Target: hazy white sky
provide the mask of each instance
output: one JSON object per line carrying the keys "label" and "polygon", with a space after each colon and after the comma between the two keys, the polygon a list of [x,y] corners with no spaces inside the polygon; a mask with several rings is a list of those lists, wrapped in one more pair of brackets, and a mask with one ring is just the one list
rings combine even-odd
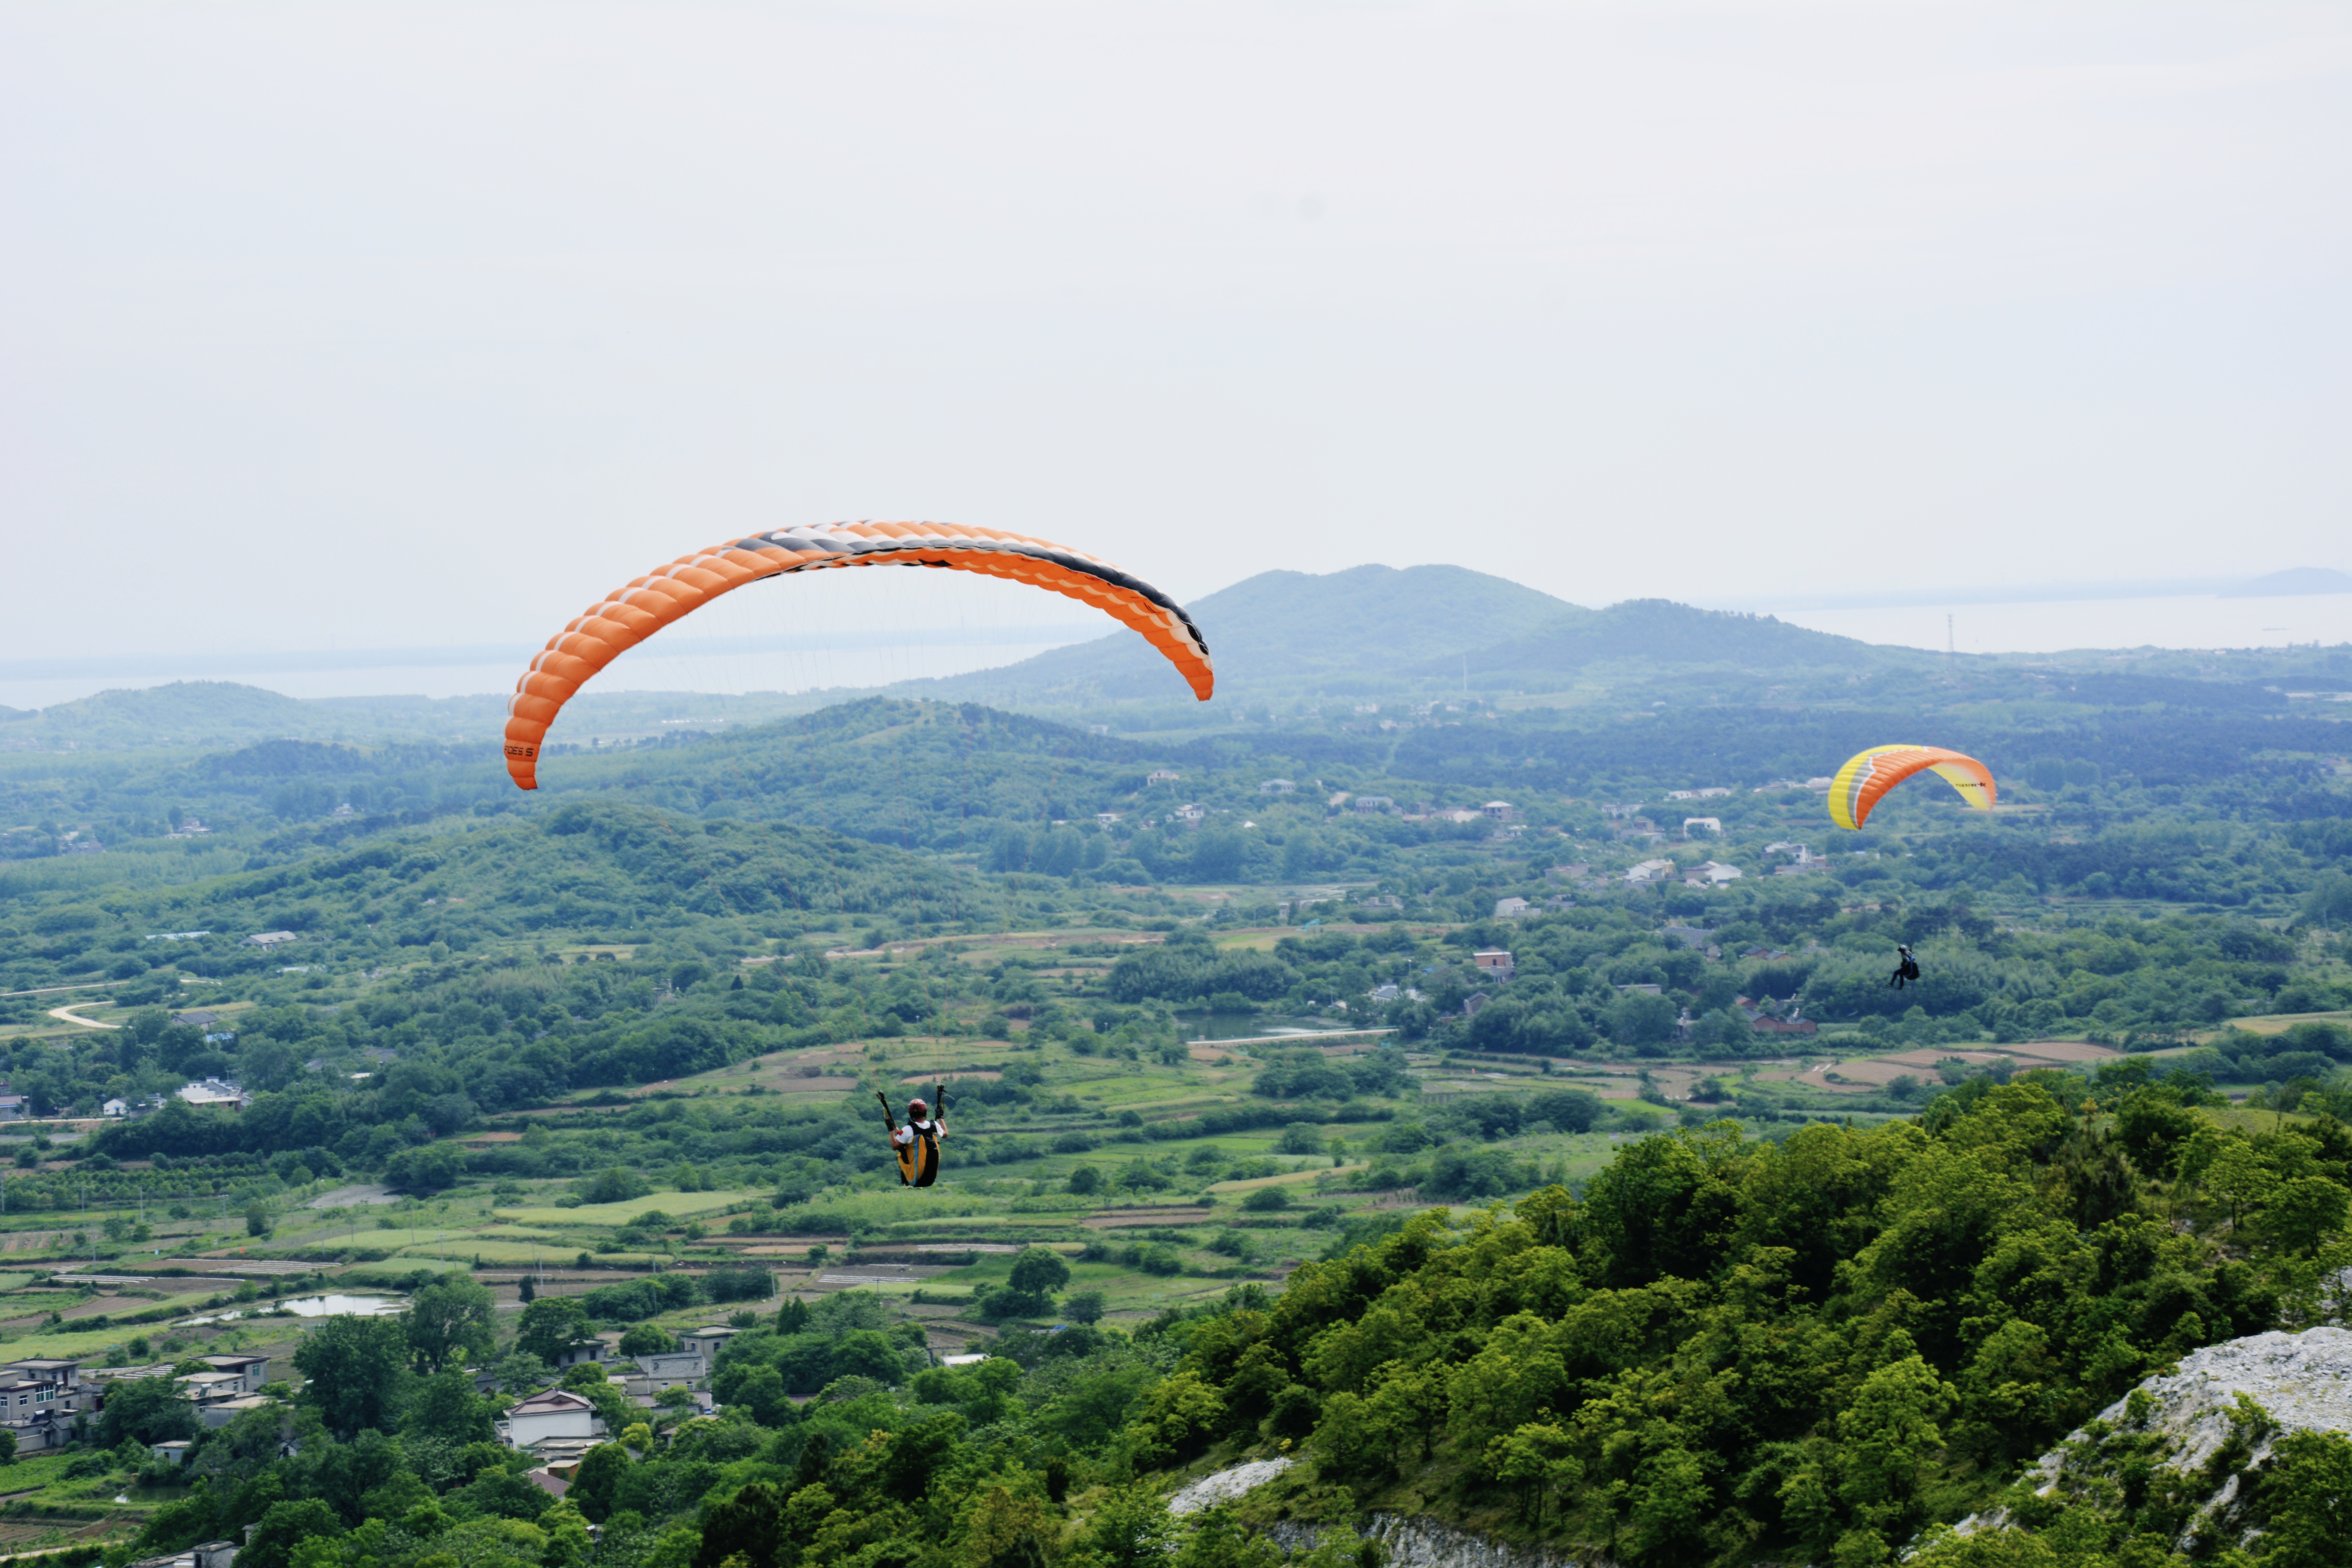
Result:
{"label": "hazy white sky", "polygon": [[[116,5],[13,0],[0,23],[0,659],[161,650],[534,644],[625,577],[740,530],[845,517],[929,517],[1034,531],[1097,551],[1192,598],[1259,569],[1455,560],[1591,605],[1643,594],[1701,599],[2350,566],[2352,11],[2339,4],[1478,4]],[[866,616],[881,589],[824,583],[835,598],[763,604],[773,626]],[[975,620],[1066,618],[999,595],[971,599]]]}

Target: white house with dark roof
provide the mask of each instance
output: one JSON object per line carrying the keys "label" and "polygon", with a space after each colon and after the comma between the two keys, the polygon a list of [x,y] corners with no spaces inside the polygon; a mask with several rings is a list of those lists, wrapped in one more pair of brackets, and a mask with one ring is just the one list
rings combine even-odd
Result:
{"label": "white house with dark roof", "polygon": [[593,1405],[579,1394],[562,1389],[551,1389],[532,1395],[509,1407],[505,1415],[508,1446],[519,1449],[530,1448],[550,1438],[590,1438],[598,1435],[601,1426]]}
{"label": "white house with dark roof", "polygon": [[237,1394],[258,1394],[267,1382],[270,1358],[267,1356],[215,1354],[199,1358],[215,1373],[232,1374],[238,1380]]}

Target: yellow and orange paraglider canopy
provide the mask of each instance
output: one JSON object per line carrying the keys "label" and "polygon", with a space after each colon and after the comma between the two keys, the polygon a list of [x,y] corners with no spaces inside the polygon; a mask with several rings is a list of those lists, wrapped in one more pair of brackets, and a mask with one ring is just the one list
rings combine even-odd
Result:
{"label": "yellow and orange paraglider canopy", "polygon": [[1983,763],[1958,752],[1932,746],[1892,745],[1869,748],[1846,762],[1835,773],[1828,797],[1830,815],[1839,826],[1860,829],[1879,800],[1895,785],[1921,771],[1932,771],[1950,784],[1972,809],[1990,809],[1995,803],[1997,789],[1993,776]]}
{"label": "yellow and orange paraglider canopy", "polygon": [[1184,611],[1159,589],[1104,562],[1050,542],[985,529],[922,522],[856,522],[797,527],[746,537],[681,557],[610,594],[550,640],[518,682],[505,731],[504,750],[508,769],[520,789],[536,789],[535,763],[545,734],[562,709],[582,686],[622,653],[713,599],[743,584],[794,573],[868,565],[928,566],[980,573],[1031,584],[1093,605],[1144,636],[1174,666],[1202,701],[1213,696],[1214,679],[1205,641]]}

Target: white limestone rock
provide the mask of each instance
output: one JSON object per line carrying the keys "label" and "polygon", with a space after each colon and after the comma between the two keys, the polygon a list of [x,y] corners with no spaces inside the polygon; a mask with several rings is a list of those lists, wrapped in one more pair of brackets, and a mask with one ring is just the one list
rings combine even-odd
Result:
{"label": "white limestone rock", "polygon": [[1296,1462],[1286,1457],[1250,1462],[1211,1474],[1181,1489],[1171,1498],[1168,1506],[1170,1513],[1181,1517],[1231,1501],[1283,1473]]}
{"label": "white limestone rock", "polygon": [[[2129,1416],[2133,1394],[2105,1408],[2096,1419],[2108,1428],[2149,1434],[2159,1439],[2161,1468],[2190,1476],[2203,1469],[2231,1438],[2242,1394],[2261,1406],[2272,1424],[2200,1509],[2200,1518],[2223,1523],[2239,1491],[2240,1477],[2269,1458],[2278,1438],[2297,1431],[2352,1431],[2352,1331],[2324,1326],[2297,1332],[2272,1331],[2207,1347],[2184,1357],[2174,1373],[2146,1381],[2134,1393],[2148,1396],[2145,1424],[2135,1426]],[[2072,1494],[2101,1468],[2086,1428],[2077,1430],[2028,1470],[2024,1479],[2039,1496],[2063,1489]],[[2005,1510],[1966,1519],[1958,1528],[1962,1535],[2008,1522]]]}

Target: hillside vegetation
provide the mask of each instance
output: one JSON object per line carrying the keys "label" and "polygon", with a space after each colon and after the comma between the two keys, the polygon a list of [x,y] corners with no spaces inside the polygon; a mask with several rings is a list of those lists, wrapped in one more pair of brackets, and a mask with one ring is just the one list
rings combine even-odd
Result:
{"label": "hillside vegetation", "polygon": [[[0,1328],[15,1352],[142,1362],[259,1342],[294,1358],[285,1401],[215,1432],[170,1476],[142,1456],[195,1420],[163,1379],[41,1485],[42,1506],[121,1508],[89,1526],[126,1560],[254,1530],[247,1568],[832,1568],[832,1564],[1264,1563],[1276,1522],[1325,1568],[1360,1560],[1355,1527],[1400,1511],[1633,1564],[1975,1563],[2152,1568],[2181,1552],[2298,1568],[2341,1447],[2285,1444],[2241,1482],[2263,1538],[2193,1538],[2161,1476],[2059,1517],[2014,1492],[2021,1465],[2143,1379],[2200,1345],[2342,1319],[2352,1102],[2352,800],[2341,727],[2310,696],[2341,653],[1958,667],[1667,605],[1579,612],[1473,575],[1370,573],[1318,604],[1317,581],[1285,584],[1321,663],[1206,728],[1144,733],[898,696],[648,741],[578,731],[522,796],[488,750],[383,731],[289,741],[279,708],[215,689],[110,700],[1,729],[0,1068],[40,1121],[2,1126]],[[1922,780],[1834,838],[1807,779],[1890,737],[1945,740],[1992,763],[2003,808],[1975,816]],[[639,1405],[554,1353],[591,1328],[653,1348],[714,1321],[736,1322],[710,1417]],[[487,1436],[492,1403],[563,1381],[608,1410],[610,1434],[559,1504]],[[947,1086],[951,1130],[940,1186],[898,1188],[874,1105]],[[1348,695],[1365,646],[1342,610],[1404,578],[1391,676],[1419,696]],[[226,1319],[328,1283],[405,1292],[404,1319]],[[1207,1469],[1277,1456],[1300,1462],[1228,1508],[1171,1521],[1163,1499]],[[205,1077],[243,1085],[242,1111],[184,1104],[174,1091]],[[202,1279],[230,1256],[286,1265],[280,1286]],[[1515,674],[1462,693],[1462,656],[1501,646]],[[1946,1539],[1935,1529],[1998,1504],[2014,1529]],[[1413,603],[1485,609],[1476,646]],[[1887,986],[1895,942],[1920,953],[1920,984]],[[163,1098],[161,1110],[98,1126],[101,1103]],[[1266,631],[1267,681],[1307,653]],[[126,744],[134,713],[172,743]]]}

